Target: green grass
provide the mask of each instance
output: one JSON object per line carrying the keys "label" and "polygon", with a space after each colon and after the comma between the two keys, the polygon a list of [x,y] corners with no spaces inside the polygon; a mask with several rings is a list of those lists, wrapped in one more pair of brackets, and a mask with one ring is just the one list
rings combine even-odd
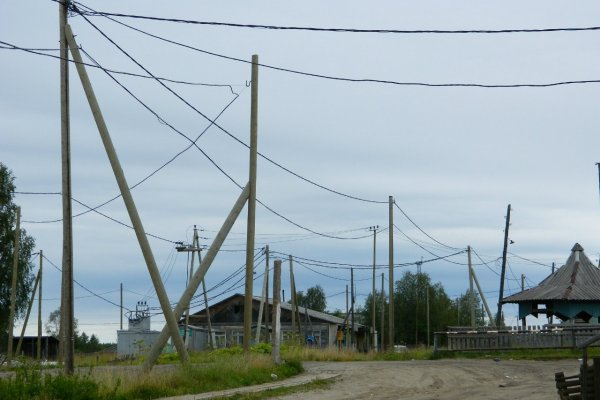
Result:
{"label": "green grass", "polygon": [[114,400],[151,399],[161,397],[172,396],[226,389],[263,383],[272,381],[271,374],[276,374],[281,380],[304,371],[300,361],[291,359],[280,365],[274,365],[269,354],[255,353],[245,356],[236,350],[226,351],[208,352],[193,355],[194,363],[190,366],[185,368],[177,366],[162,368],[155,368],[151,373],[143,374],[139,368],[113,368],[91,369],[84,374],[76,374],[72,376],[66,376],[59,372],[51,373],[47,372],[43,373],[33,365],[21,367],[15,371],[15,376],[0,380],[0,399],[29,400],[56,400],[61,399]]}

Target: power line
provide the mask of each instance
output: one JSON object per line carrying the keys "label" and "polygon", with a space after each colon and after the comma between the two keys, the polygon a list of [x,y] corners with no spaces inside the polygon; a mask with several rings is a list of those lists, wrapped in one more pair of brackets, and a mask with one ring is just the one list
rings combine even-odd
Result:
{"label": "power line", "polygon": [[[243,189],[241,185],[238,183],[203,150],[190,138],[163,119],[151,108],[136,96],[113,76],[109,73],[105,71],[112,79],[145,108],[154,115],[162,122],[187,140],[191,142],[194,147],[198,150],[224,175],[239,188]],[[239,141],[235,136],[230,133],[191,104],[175,91],[161,81],[155,80],[162,86],[185,104],[211,123],[225,133]],[[299,224],[286,217],[261,201],[257,198],[257,202],[274,214],[291,224],[299,228],[318,235],[331,238],[345,240],[349,239],[321,233]],[[84,16],[82,17],[107,40],[116,47],[133,62],[146,72],[148,75],[153,76],[153,74],[116,43]]]}
{"label": "power line", "polygon": [[[114,302],[96,293],[89,289],[85,286],[77,281],[78,280],[73,279],[74,282],[83,289],[90,293],[92,295],[99,298],[100,299],[117,307],[121,308],[121,305]],[[62,272],[62,269],[60,268],[54,263],[49,259],[48,259],[46,255],[43,255],[43,258],[48,262],[56,269],[60,272]],[[131,310],[126,308],[126,307],[122,307],[128,311],[133,311]]]}
{"label": "power line", "polygon": [[[146,75],[106,68],[110,72],[116,74],[145,79],[158,79],[167,82],[191,86],[220,87],[229,88],[233,95],[239,94],[233,90],[233,86],[241,86],[243,85],[222,84],[187,81],[163,77],[156,77],[156,78]],[[41,53],[44,51],[60,51],[57,49],[29,48],[15,45],[11,43],[0,41],[0,49],[9,50],[17,50],[37,55],[61,60],[63,58],[56,55]],[[91,68],[98,69],[99,67],[93,64],[85,63],[81,63],[84,65]],[[75,60],[67,59],[68,62],[75,64]]]}
{"label": "power line", "polygon": [[484,265],[491,271],[498,276],[500,276],[500,274],[489,266],[488,263],[485,262],[475,250],[476,249],[471,248],[472,252],[476,255],[483,264]]}
{"label": "power line", "polygon": [[497,34],[520,33],[541,33],[564,32],[598,31],[600,28],[595,26],[589,27],[545,28],[492,29],[450,30],[429,29],[409,30],[387,29],[334,28],[330,27],[290,26],[256,24],[248,24],[223,22],[207,21],[147,16],[99,11],[81,11],[76,5],[89,8],[78,2],[74,1],[70,3],[69,10],[81,15],[106,17],[110,16],[115,17],[164,22],[199,25],[227,27],[271,30],[286,31],[294,31],[326,32],[337,33],[366,33],[389,34]]}
{"label": "power line", "polygon": [[[420,82],[403,82],[390,80],[367,78],[352,78],[335,76],[301,71],[293,69],[264,64],[257,64],[261,67],[278,71],[316,78],[355,83],[372,83],[402,86],[443,87],[461,87],[484,88],[543,88],[567,85],[582,84],[593,84],[600,83],[600,80],[573,80],[545,83],[490,84],[470,83],[442,83]],[[104,17],[109,20],[145,35],[165,42],[204,54],[232,61],[250,64],[250,61],[209,51],[188,45],[153,34],[127,24],[107,16]],[[93,11],[90,7],[85,7],[89,10]]]}
{"label": "power line", "polygon": [[421,228],[414,220],[410,218],[404,210],[394,201],[394,206],[421,232],[430,239],[442,246],[452,250],[459,250],[461,249],[451,246],[450,246],[439,241],[430,235]]}
{"label": "power line", "polygon": [[[267,161],[288,173],[304,181],[322,189],[341,196],[364,202],[382,204],[387,203],[387,201],[381,201],[366,199],[344,193],[327,187],[305,177],[285,167],[279,163],[259,152],[258,155]],[[168,91],[187,106],[231,138],[247,148],[250,146],[238,138],[205,114],[186,100],[178,93],[161,81],[157,79],[156,81]],[[82,16],[94,29],[147,74],[150,76],[154,76],[151,72],[95,25],[84,16]],[[160,121],[162,119],[147,106],[134,96],[144,107],[155,114]],[[121,86],[129,93],[133,96],[124,86],[111,76],[111,78]],[[197,147],[216,167],[220,169],[201,149]],[[163,119],[163,122],[169,126],[181,135],[183,134],[167,123]],[[223,171],[222,171],[231,181],[236,182]],[[265,206],[270,212],[277,213]],[[282,215],[279,216],[285,219]]]}
{"label": "power line", "polygon": [[542,266],[550,268],[552,268],[552,265],[545,264],[541,262],[530,259],[516,254],[511,252],[508,252],[510,255],[525,261]]}

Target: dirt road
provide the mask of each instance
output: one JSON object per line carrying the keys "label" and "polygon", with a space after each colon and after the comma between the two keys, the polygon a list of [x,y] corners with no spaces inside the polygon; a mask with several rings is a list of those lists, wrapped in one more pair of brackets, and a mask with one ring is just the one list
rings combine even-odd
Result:
{"label": "dirt road", "polygon": [[415,400],[436,399],[458,400],[467,399],[515,400],[519,399],[538,400],[558,399],[554,383],[554,372],[563,371],[568,375],[578,373],[578,360],[542,361],[521,361],[501,360],[497,361],[491,360],[449,360],[393,362],[356,362],[322,363],[308,362],[304,364],[307,372],[316,374],[326,372],[339,373],[340,377],[327,389],[295,394],[277,398],[286,400],[297,399],[307,400],[326,399],[411,399]]}

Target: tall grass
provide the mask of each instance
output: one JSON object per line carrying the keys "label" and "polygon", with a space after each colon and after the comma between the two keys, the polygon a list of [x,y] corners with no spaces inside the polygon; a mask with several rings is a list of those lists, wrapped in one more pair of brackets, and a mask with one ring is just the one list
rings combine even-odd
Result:
{"label": "tall grass", "polygon": [[281,379],[300,373],[303,369],[299,361],[291,359],[279,366],[275,365],[268,354],[255,353],[245,356],[236,350],[228,351],[207,352],[201,355],[194,354],[195,363],[187,367],[160,365],[155,367],[151,373],[145,374],[141,372],[140,368],[123,366],[90,368],[87,372],[66,377],[57,371],[43,373],[31,365],[17,369],[14,376],[0,380],[0,399],[29,400],[81,399],[98,400],[154,399],[160,397],[173,396],[219,390],[273,381],[271,374],[277,375]]}

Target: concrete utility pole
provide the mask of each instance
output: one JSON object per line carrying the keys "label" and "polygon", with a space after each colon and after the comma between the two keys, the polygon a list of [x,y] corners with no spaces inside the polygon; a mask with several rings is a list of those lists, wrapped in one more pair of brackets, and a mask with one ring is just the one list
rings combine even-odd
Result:
{"label": "concrete utility pole", "polygon": [[295,290],[294,291],[293,269],[293,264],[291,255],[289,255],[289,260],[290,282],[290,289],[291,315],[291,321],[292,329],[291,327],[292,334],[294,334],[296,330],[296,315],[295,311],[296,303],[295,304],[296,298],[294,294]]}
{"label": "concrete utility pole", "polygon": [[418,345],[418,323],[419,317],[418,319],[419,313],[418,314],[419,307],[419,300],[420,290],[419,279],[421,275],[421,269],[422,261],[416,263],[417,269],[416,283],[415,306],[415,345]]}
{"label": "concrete utility pole", "polygon": [[9,325],[8,330],[7,365],[10,365],[13,357],[13,333],[15,321],[16,297],[17,286],[18,268],[20,244],[20,217],[21,211],[20,207],[16,207],[16,223],[14,244],[13,253],[13,259],[12,280],[10,297]]}
{"label": "concrete utility pole", "polygon": [[59,2],[60,78],[61,122],[61,147],[62,181],[63,237],[61,294],[61,310],[60,345],[64,362],[64,372],[71,375],[74,371],[74,299],[73,276],[73,252],[72,215],[70,132],[69,70],[69,52],[66,35],[68,0]]}
{"label": "concrete utility pole", "polygon": [[389,300],[388,309],[388,317],[389,321],[388,326],[388,348],[393,350],[394,342],[394,269],[394,254],[393,231],[394,230],[393,213],[394,198],[390,195],[388,200],[389,210],[389,270],[388,275],[389,281],[388,302]]}
{"label": "concrete utility pole", "polygon": [[250,351],[252,316],[253,276],[254,270],[255,219],[256,205],[257,154],[257,133],[258,111],[258,55],[253,55],[252,60],[251,83],[251,112],[250,135],[250,151],[249,174],[250,193],[248,201],[247,244],[246,251],[246,266],[245,289],[244,316],[244,328],[243,345],[244,353],[248,355]]}
{"label": "concrete utility pole", "polygon": [[475,318],[475,296],[473,286],[473,277],[472,270],[471,251],[471,247],[469,246],[467,247],[468,261],[469,283],[470,292],[469,299],[470,310],[471,326],[473,329],[476,325]]}
{"label": "concrete utility pole", "polygon": [[281,280],[281,260],[275,260],[274,263],[273,292],[273,312],[272,321],[273,325],[272,346],[272,357],[274,362],[278,365],[282,362],[280,355],[280,323],[281,309],[280,302]]}
{"label": "concrete utility pole", "polygon": [[503,253],[501,274],[500,281],[500,285],[498,305],[498,309],[496,317],[496,326],[501,328],[502,314],[502,300],[503,296],[505,275],[506,267],[507,253],[508,241],[508,237],[510,222],[511,205],[509,204],[507,208],[506,222],[505,229]]}
{"label": "concrete utility pole", "polygon": [[376,239],[377,229],[380,227],[378,226],[372,226],[368,229],[373,232],[373,260],[372,283],[372,330],[372,344],[374,351],[377,351],[378,343],[377,339],[376,324],[376,303],[375,299],[376,295],[375,291],[376,283],[375,285],[376,275]]}
{"label": "concrete utility pole", "polygon": [[39,278],[38,299],[38,318],[37,331],[38,335],[37,346],[37,358],[38,362],[41,361],[42,349],[42,284],[43,278],[42,280],[43,262],[43,252],[44,251],[40,250],[39,258],[40,256],[39,272],[40,280]]}
{"label": "concrete utility pole", "polygon": [[[191,248],[186,249],[182,249],[182,251],[191,251],[191,257],[189,269],[187,276],[187,279],[188,285],[193,275],[193,269],[195,261],[195,254],[197,250],[199,254],[199,245],[197,229],[196,225],[194,225],[193,238]],[[189,306],[186,311],[186,314],[184,326],[184,342],[188,347],[188,337],[189,335],[188,331],[189,327],[189,317],[190,311]]]}
{"label": "concrete utility pole", "polygon": [[[65,25],[65,32],[71,53],[76,63],[77,70],[108,157],[137,238],[154,286],[172,339],[179,354],[182,363],[189,364],[189,357],[179,331],[177,320],[173,312],[153,254],[140,217],[138,213],[126,179],[99,106],[73,34],[69,25]],[[66,356],[69,352],[65,351],[65,364],[69,363]],[[71,348],[73,343],[71,340]]]}

